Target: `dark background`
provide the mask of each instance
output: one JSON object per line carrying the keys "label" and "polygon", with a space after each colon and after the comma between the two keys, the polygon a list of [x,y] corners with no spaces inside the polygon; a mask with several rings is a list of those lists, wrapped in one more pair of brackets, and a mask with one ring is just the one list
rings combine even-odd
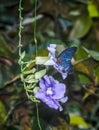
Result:
{"label": "dark background", "polygon": [[[53,43],[57,44],[57,49],[59,53],[66,48],[73,46],[77,46],[77,50],[74,56],[73,61],[73,74],[69,75],[64,82],[67,86],[67,90],[66,94],[69,98],[68,102],[63,105],[64,110],[61,112],[48,108],[45,104],[41,103],[38,104],[39,112],[40,123],[43,130],[99,130],[99,0],[38,0],[37,7],[37,24],[37,29],[36,33],[38,46],[38,56],[47,56],[48,52],[47,52],[46,48],[49,43]],[[19,56],[18,51],[18,44],[19,36],[18,38],[19,26],[19,13],[18,8],[19,0],[0,0],[0,130],[39,130],[37,118],[37,109],[35,104],[27,98],[23,85],[20,79],[20,67],[18,63]],[[23,10],[22,12],[24,29],[22,31],[22,50],[26,50],[26,60],[29,61],[35,57],[35,46],[33,37],[34,33],[33,28],[34,30],[34,0],[23,0],[22,4]],[[57,73],[53,76],[57,79],[62,80],[59,74]],[[48,71],[52,74],[54,74],[52,69]]]}

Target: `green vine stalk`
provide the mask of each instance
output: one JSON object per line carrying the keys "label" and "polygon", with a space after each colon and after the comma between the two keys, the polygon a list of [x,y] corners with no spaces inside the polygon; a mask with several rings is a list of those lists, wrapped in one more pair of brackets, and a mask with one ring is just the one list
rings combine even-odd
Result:
{"label": "green vine stalk", "polygon": [[[21,81],[23,82],[24,88],[26,91],[27,96],[31,101],[36,102],[37,118],[39,129],[42,130],[40,123],[39,116],[38,105],[37,101],[38,103],[38,101],[33,94],[33,92],[34,88],[38,87],[36,85],[38,81],[39,80],[34,78],[36,77],[35,75],[39,72],[37,72],[38,68],[38,66],[36,65],[37,67],[35,68],[31,68],[33,69],[27,70],[27,69],[31,63],[35,62],[35,60],[31,60],[31,61],[24,62],[25,52],[26,51],[22,52],[22,28],[23,30],[22,21],[23,20],[22,13],[22,9],[23,11],[22,4],[22,0],[20,0],[19,3],[19,45],[18,43],[19,51],[19,60],[18,62],[20,66],[21,70]],[[34,25],[34,41],[36,49],[36,57],[37,55],[37,46],[36,31],[36,14],[37,0],[35,0],[34,17],[35,18]],[[35,73],[36,71],[37,73]]]}

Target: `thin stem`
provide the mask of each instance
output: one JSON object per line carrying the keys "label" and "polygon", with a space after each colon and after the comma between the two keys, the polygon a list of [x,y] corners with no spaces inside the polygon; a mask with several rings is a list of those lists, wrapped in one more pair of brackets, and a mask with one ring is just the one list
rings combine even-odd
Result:
{"label": "thin stem", "polygon": [[[37,4],[37,0],[35,0],[35,4],[34,17],[35,21],[34,22],[34,41],[36,49],[36,58],[38,54],[37,42],[36,33],[36,12]],[[38,103],[36,103],[37,116],[38,125],[40,130],[42,130],[40,123],[39,116]],[[38,71],[38,67],[37,65],[37,69]]]}
{"label": "thin stem", "polygon": [[35,0],[35,4],[34,17],[35,21],[34,22],[34,41],[36,49],[36,57],[38,53],[37,48],[37,44],[36,31],[36,10],[37,4],[37,0]]}
{"label": "thin stem", "polygon": [[[22,21],[23,20],[22,13],[22,9],[23,11],[22,4],[22,0],[20,0],[19,3],[19,22],[20,20],[19,27],[19,35],[18,33],[19,37],[19,46],[18,44],[19,50],[19,55],[20,59],[19,60],[19,64],[21,68],[21,74],[23,71],[23,64],[21,56],[22,54],[22,35],[21,37],[22,33],[22,28],[23,30]],[[23,82],[23,75],[21,75],[22,80]]]}
{"label": "thin stem", "polygon": [[22,52],[21,53],[22,44],[22,40],[21,35],[23,27],[22,24],[22,18],[23,20],[22,15],[22,8],[23,10],[22,5],[22,0],[20,0],[19,3],[19,21],[20,19],[19,28],[19,56],[21,56]]}
{"label": "thin stem", "polygon": [[42,130],[40,123],[39,115],[38,104],[37,102],[36,104],[37,116],[38,125],[40,130]]}

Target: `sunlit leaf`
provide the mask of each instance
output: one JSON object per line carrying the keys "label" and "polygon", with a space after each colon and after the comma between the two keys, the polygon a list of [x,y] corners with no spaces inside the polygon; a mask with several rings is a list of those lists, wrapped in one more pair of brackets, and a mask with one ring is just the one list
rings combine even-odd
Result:
{"label": "sunlit leaf", "polygon": [[94,0],[89,0],[87,8],[88,8],[89,13],[90,17],[94,18],[95,17],[99,17],[99,14],[98,7],[96,7],[96,6],[93,1]]}
{"label": "sunlit leaf", "polygon": [[36,64],[45,64],[45,61],[46,63],[49,59],[49,57],[36,57]]}
{"label": "sunlit leaf", "polygon": [[99,52],[93,51],[94,50],[90,50],[89,53],[92,57],[93,58],[98,61],[99,61]]}
{"label": "sunlit leaf", "polygon": [[85,121],[81,116],[77,115],[70,115],[70,124],[73,125],[77,125],[78,127],[85,128],[90,128],[90,125],[86,122]]}
{"label": "sunlit leaf", "polygon": [[23,51],[20,57],[22,60],[25,56],[25,53],[27,52]]}
{"label": "sunlit leaf", "polygon": [[30,70],[25,70],[24,69],[23,74],[31,74],[32,72],[32,74],[36,72],[36,69],[34,68]]}
{"label": "sunlit leaf", "polygon": [[98,61],[99,61],[99,52],[92,50],[88,50],[87,48],[83,47],[84,50],[94,59]]}
{"label": "sunlit leaf", "polygon": [[35,73],[35,79],[39,79],[43,77],[46,73],[46,69],[44,69]]}
{"label": "sunlit leaf", "polygon": [[35,79],[35,75],[33,74],[31,74],[27,76],[24,80],[25,82],[30,83],[36,83],[38,81]]}

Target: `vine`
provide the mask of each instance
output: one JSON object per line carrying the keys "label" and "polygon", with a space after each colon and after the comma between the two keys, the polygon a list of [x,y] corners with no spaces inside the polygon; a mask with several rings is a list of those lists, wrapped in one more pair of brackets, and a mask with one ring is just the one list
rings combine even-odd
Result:
{"label": "vine", "polygon": [[[21,81],[23,82],[24,88],[26,91],[27,97],[34,102],[36,102],[37,116],[38,125],[40,130],[42,130],[40,123],[39,116],[38,106],[37,102],[38,102],[40,101],[35,98],[35,93],[38,89],[37,83],[38,83],[39,78],[41,78],[45,73],[45,71],[41,71],[39,72],[37,71],[37,67],[35,68],[33,67],[32,69],[28,69],[28,68],[31,64],[35,63],[35,59],[33,60],[28,61],[24,61],[24,56],[25,58],[26,53],[24,50],[22,53],[22,28],[23,30],[22,21],[23,20],[22,13],[22,9],[23,11],[22,4],[22,0],[20,0],[19,3],[19,35],[18,33],[19,37],[19,45],[18,43],[19,51],[19,60],[18,62],[20,66],[21,72]],[[35,0],[35,8],[34,19],[35,17],[34,26],[34,41],[36,49],[36,57],[37,55],[37,46],[36,31],[36,14],[37,0]],[[33,93],[34,91],[34,95]]]}
{"label": "vine", "polygon": [[37,81],[38,83],[38,78],[35,78],[37,74],[38,73],[34,73],[36,72],[36,68],[28,69],[28,68],[31,64],[35,63],[35,59],[33,60],[28,61],[24,61],[24,58],[26,54],[24,50],[22,53],[22,28],[23,30],[22,21],[23,20],[22,13],[22,9],[23,11],[22,4],[22,0],[20,0],[19,3],[19,46],[18,44],[19,50],[19,60],[18,62],[20,66],[21,70],[21,81],[22,81],[24,85],[24,89],[26,90],[26,95],[27,93],[28,98],[34,102],[38,102],[38,101],[33,94],[33,91],[36,86]]}
{"label": "vine", "polygon": [[[53,76],[50,76],[46,74],[48,66],[53,66],[53,68],[57,70],[62,76],[63,80],[64,79],[67,77],[68,73],[69,70],[65,72],[63,66],[58,62],[56,57],[55,56],[56,48],[56,44],[50,44],[48,47],[49,55],[45,57],[39,56],[38,55],[38,50],[36,34],[36,14],[37,4],[37,0],[34,1],[34,7],[35,5],[34,12],[34,38],[33,36],[36,50],[36,54],[35,59],[27,61],[25,61],[26,52],[24,51],[22,51],[22,28],[23,30],[22,21],[23,20],[22,13],[22,9],[23,11],[22,4],[22,0],[20,0],[19,3],[19,46],[18,44],[19,50],[19,60],[18,62],[20,66],[21,72],[21,80],[24,86],[24,88],[26,92],[27,97],[32,101],[36,103],[37,116],[37,120],[38,124],[40,130],[42,130],[40,123],[39,116],[38,102],[41,100],[47,105],[51,108],[61,111],[63,110],[62,106],[59,103],[59,102],[64,103],[68,100],[68,97],[64,95],[66,91],[65,86],[65,84],[61,83],[58,82],[60,81],[55,80]],[[43,68],[45,69],[39,70],[38,65],[42,65],[46,66]],[[74,47],[70,49],[72,49],[72,53],[76,52],[76,48]],[[71,63],[68,63],[67,65],[70,64],[71,66]],[[69,69],[68,65],[67,67],[67,69]],[[68,54],[68,49],[67,52]],[[70,62],[70,60],[68,61]],[[61,92],[61,96],[60,94]],[[34,67],[35,66],[37,67]]]}

